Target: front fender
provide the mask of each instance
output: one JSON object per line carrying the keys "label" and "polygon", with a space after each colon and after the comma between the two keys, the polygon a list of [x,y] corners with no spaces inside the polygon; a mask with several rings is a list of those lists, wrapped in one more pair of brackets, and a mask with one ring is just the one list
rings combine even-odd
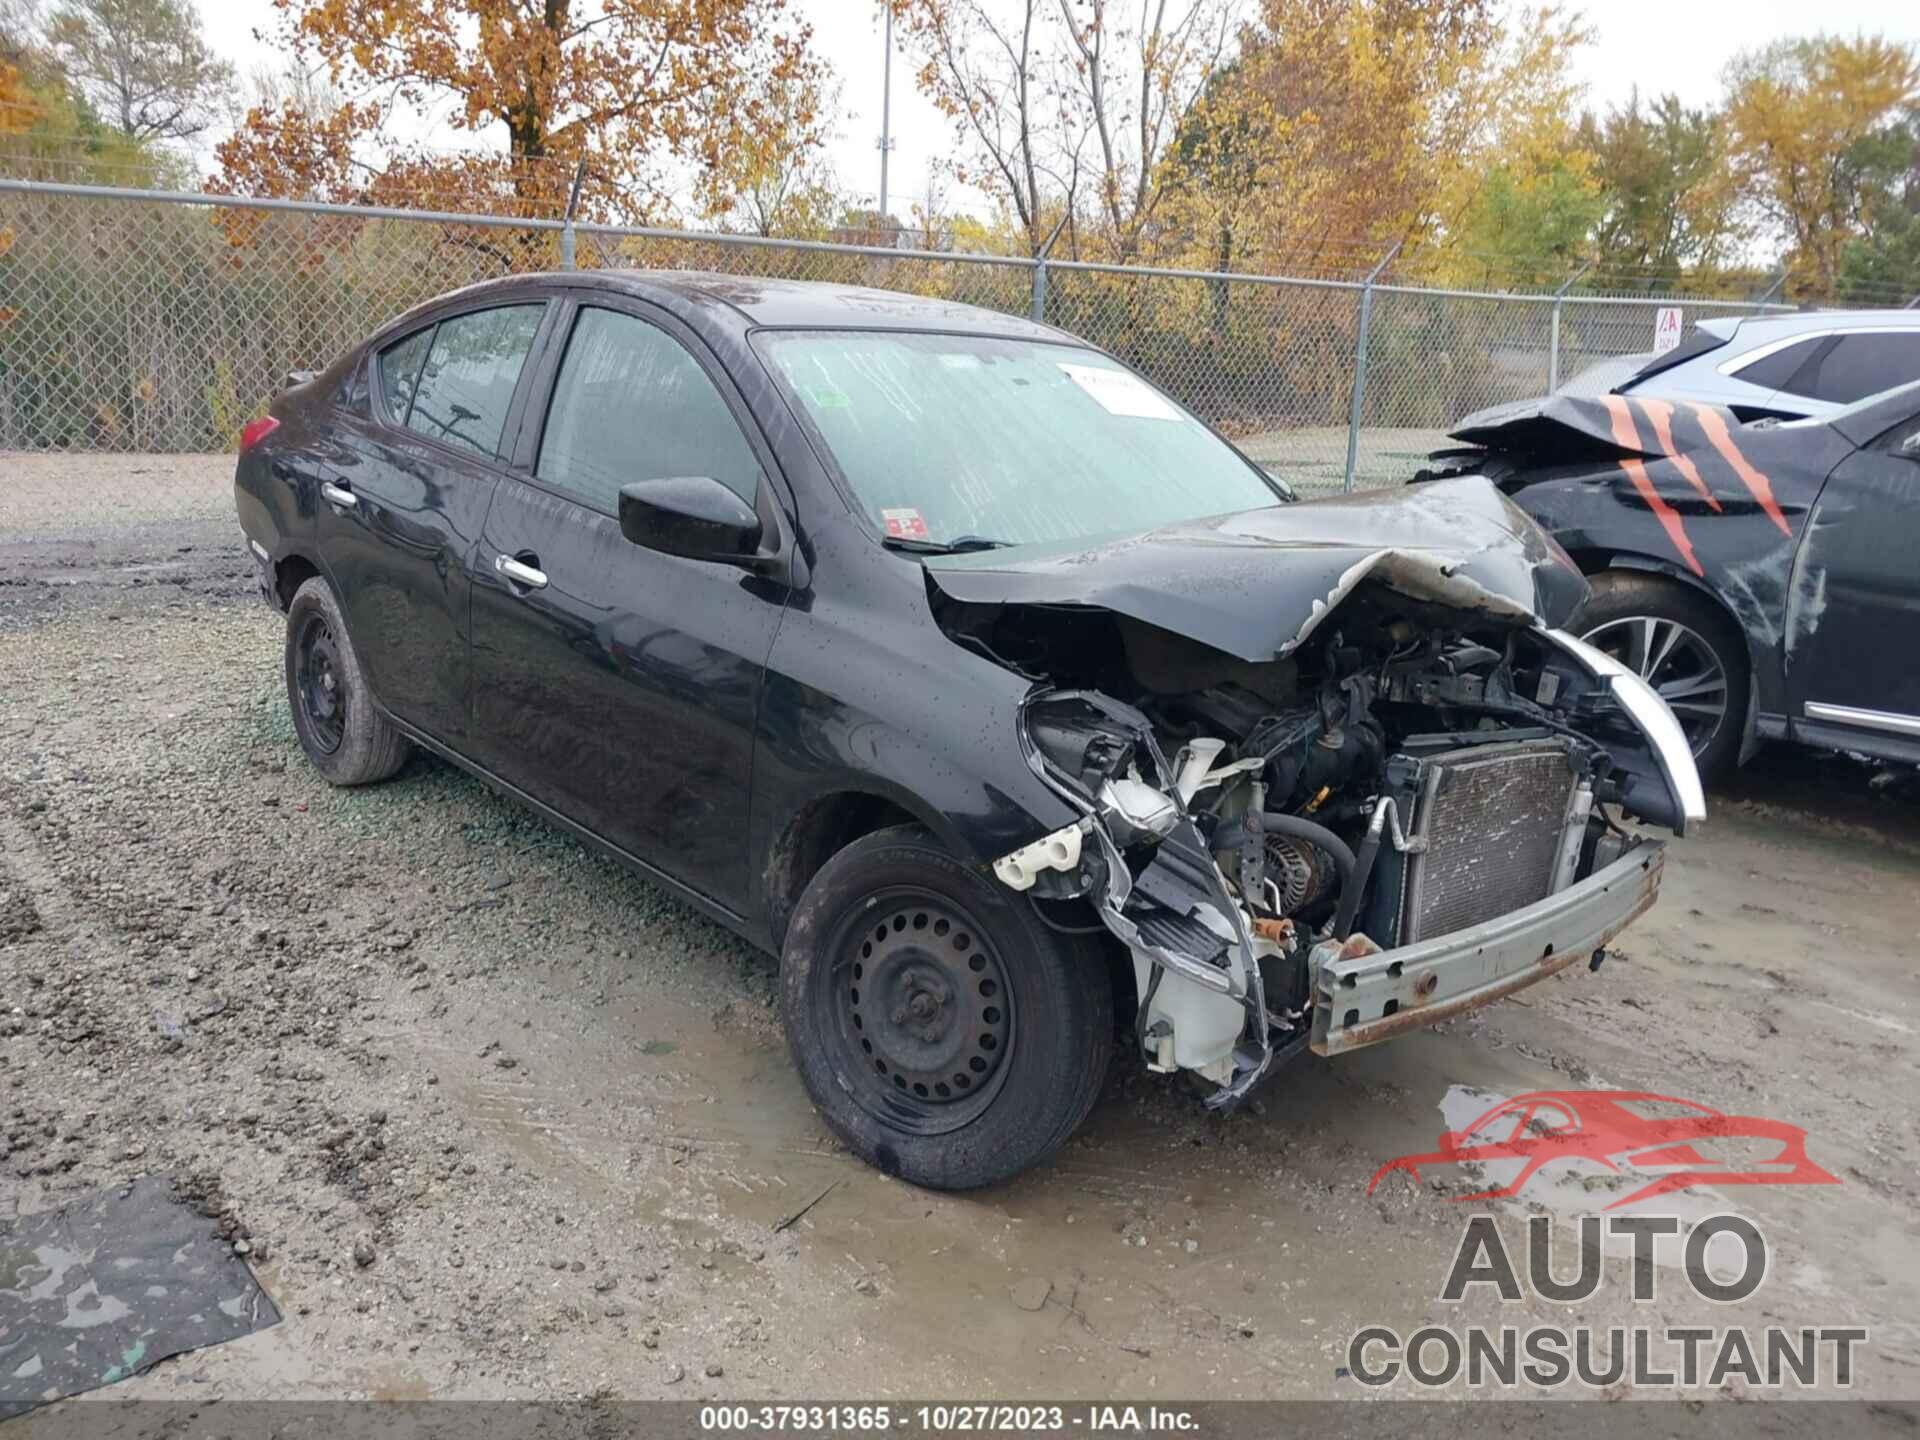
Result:
{"label": "front fender", "polygon": [[783,620],[762,693],[752,784],[750,842],[756,871],[764,864],[783,826],[820,797],[840,792],[875,796],[922,820],[953,854],[984,869],[996,858],[1080,817],[1033,772],[1022,747],[1020,713],[1030,682],[949,642],[931,623],[909,615],[856,626],[836,624],[831,613],[790,609]]}

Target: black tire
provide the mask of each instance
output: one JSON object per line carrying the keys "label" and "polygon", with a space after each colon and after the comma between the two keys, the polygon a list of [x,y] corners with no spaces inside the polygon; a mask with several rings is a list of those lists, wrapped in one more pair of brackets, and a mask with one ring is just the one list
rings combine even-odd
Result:
{"label": "black tire", "polygon": [[829,1127],[851,1150],[884,1172],[933,1189],[968,1189],[1004,1181],[1045,1159],[1072,1135],[1099,1096],[1114,1042],[1111,982],[1104,956],[1091,938],[1058,934],[1040,923],[1027,899],[956,860],[920,826],[897,826],[866,836],[837,853],[809,883],[789,924],[782,961],[782,1011],[790,1048],[810,1095]]}
{"label": "black tire", "polygon": [[[1678,581],[1641,572],[1609,570],[1591,578],[1592,595],[1572,628],[1585,639],[1639,672],[1658,690],[1674,691],[1668,698],[1693,744],[1696,763],[1704,781],[1724,779],[1736,765],[1744,737],[1750,690],[1750,661],[1742,632],[1709,597]],[[1655,651],[1666,656],[1649,676],[1637,658],[1635,621],[1652,621],[1658,626],[1676,626],[1686,633],[1675,646]],[[1695,642],[1717,663],[1724,679],[1724,691],[1688,689],[1687,681],[1701,672],[1695,664]],[[1725,702],[1717,720],[1703,713],[1715,701]]]}
{"label": "black tire", "polygon": [[407,762],[412,746],[377,710],[335,595],[326,580],[315,575],[300,585],[288,609],[284,669],[294,728],[310,761],[331,784],[344,786],[368,784],[389,778]]}

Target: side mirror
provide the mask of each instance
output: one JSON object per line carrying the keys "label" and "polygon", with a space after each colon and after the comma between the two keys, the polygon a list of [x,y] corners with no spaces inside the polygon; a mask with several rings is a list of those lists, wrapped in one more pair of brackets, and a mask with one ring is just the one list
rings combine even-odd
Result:
{"label": "side mirror", "polygon": [[762,535],[762,522],[752,507],[731,489],[709,476],[692,476],[630,482],[620,488],[618,513],[622,534],[632,543],[661,552],[697,560],[741,563],[755,559]]}
{"label": "side mirror", "polygon": [[1896,448],[1895,453],[1904,458],[1915,461],[1920,463],[1920,429],[1916,429],[1913,433],[1909,434]]}

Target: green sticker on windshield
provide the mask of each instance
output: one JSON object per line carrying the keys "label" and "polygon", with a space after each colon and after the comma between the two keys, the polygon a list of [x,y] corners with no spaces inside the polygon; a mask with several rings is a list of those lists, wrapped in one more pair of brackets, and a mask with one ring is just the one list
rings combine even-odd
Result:
{"label": "green sticker on windshield", "polygon": [[822,409],[830,409],[851,408],[851,399],[846,393],[826,385],[813,385],[808,387],[808,392],[815,406]]}

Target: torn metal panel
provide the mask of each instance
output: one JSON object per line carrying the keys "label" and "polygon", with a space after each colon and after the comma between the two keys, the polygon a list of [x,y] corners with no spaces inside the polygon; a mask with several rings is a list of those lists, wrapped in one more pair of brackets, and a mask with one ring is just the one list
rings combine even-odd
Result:
{"label": "torn metal panel", "polygon": [[0,1419],[135,1375],[174,1355],[235,1338],[278,1323],[280,1314],[240,1258],[212,1234],[208,1221],[176,1198],[165,1177],[148,1177],[0,1226]]}
{"label": "torn metal panel", "polygon": [[1445,604],[1502,623],[1563,622],[1585,597],[1584,580],[1513,504],[1483,479],[1440,481],[1398,492],[1312,501],[1202,520],[1091,544],[1041,545],[925,559],[931,582],[946,597],[969,604],[1095,606],[1192,639],[1245,661],[1264,662],[1289,655],[1361,582],[1371,582],[1413,600]]}
{"label": "torn metal panel", "polygon": [[[1567,460],[1583,456],[1661,458],[1692,447],[1675,441],[1671,420],[1675,407],[1664,402],[1630,401],[1620,396],[1581,397],[1558,394],[1490,407],[1466,416],[1448,433],[1455,439],[1486,450]],[[1739,424],[1731,412],[1715,406],[1680,406],[1687,411],[1707,411],[1729,424]],[[1650,423],[1624,429],[1619,418],[1629,404]],[[1660,407],[1650,412],[1649,403]]]}

